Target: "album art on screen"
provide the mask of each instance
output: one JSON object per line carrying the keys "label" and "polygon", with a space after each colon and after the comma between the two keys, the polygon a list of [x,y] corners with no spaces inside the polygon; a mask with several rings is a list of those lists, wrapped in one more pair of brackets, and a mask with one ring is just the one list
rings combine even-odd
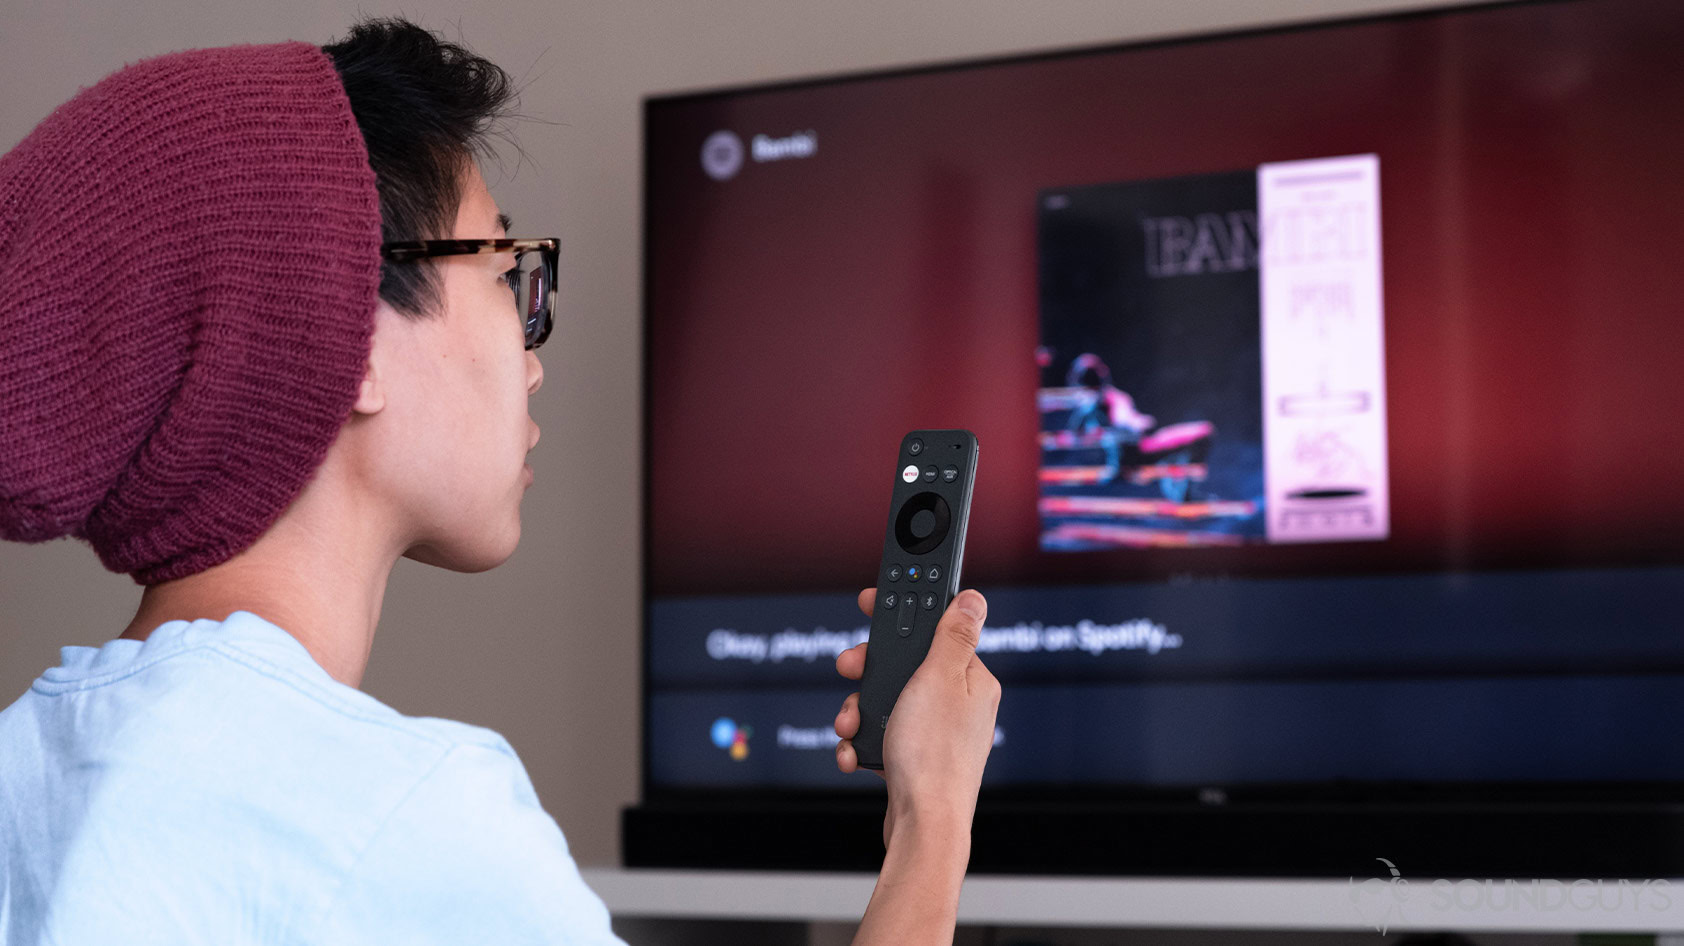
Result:
{"label": "album art on screen", "polygon": [[1389,529],[1377,155],[1279,162],[1231,172],[1043,190],[1039,199],[1040,389],[1040,508],[1042,549],[1057,551],[1385,539]]}

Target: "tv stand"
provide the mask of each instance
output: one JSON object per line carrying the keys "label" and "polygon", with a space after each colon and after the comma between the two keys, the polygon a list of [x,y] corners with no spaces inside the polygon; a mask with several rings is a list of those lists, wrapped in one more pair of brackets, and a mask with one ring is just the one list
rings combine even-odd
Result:
{"label": "tv stand", "polygon": [[[1495,881],[1497,893],[1480,894],[1484,882],[1461,881],[1460,903],[1455,902],[1457,881],[1450,878],[1449,906],[1440,903],[1431,878],[1413,877],[1399,909],[1388,918],[1382,910],[1392,889],[1377,879],[1124,878],[974,875],[966,879],[957,915],[960,927],[1343,931],[1376,936],[1378,923],[1392,931],[1684,933],[1684,878],[1666,881],[1667,898],[1651,896],[1637,903],[1628,893],[1623,909],[1605,909],[1591,897],[1596,891],[1568,880],[1536,885],[1549,896],[1534,903],[1501,899],[1502,881]],[[834,942],[847,943],[834,928],[851,929],[863,914],[877,878],[869,873],[722,871],[585,868],[584,880],[603,898],[615,920],[751,921],[806,924]],[[1616,887],[1605,882],[1600,891],[1604,904],[1614,903]]]}

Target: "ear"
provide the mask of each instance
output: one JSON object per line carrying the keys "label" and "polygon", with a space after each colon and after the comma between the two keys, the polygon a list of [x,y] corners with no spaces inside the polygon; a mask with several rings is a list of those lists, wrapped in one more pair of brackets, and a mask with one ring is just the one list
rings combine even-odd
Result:
{"label": "ear", "polygon": [[352,409],[353,414],[374,415],[385,407],[386,390],[382,365],[386,360],[397,313],[383,300],[378,300],[374,315],[375,327],[364,377],[360,383],[358,395]]}
{"label": "ear", "polygon": [[354,414],[373,415],[384,409],[385,393],[375,359],[371,357],[368,361],[365,376],[361,382],[356,402],[352,409]]}

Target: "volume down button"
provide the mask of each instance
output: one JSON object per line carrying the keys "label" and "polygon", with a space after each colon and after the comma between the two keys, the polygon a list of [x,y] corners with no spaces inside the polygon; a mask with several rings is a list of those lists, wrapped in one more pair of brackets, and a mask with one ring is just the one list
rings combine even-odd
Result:
{"label": "volume down button", "polygon": [[918,603],[918,594],[909,592],[903,599],[899,610],[897,627],[899,636],[906,637],[911,634]]}

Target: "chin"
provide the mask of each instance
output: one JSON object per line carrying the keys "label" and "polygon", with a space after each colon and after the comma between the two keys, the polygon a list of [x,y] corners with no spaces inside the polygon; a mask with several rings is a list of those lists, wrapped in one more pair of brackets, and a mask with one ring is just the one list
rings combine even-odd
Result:
{"label": "chin", "polygon": [[494,541],[483,541],[467,544],[424,543],[413,546],[405,552],[403,557],[425,564],[460,573],[477,573],[487,571],[504,563],[515,552],[520,535],[518,520],[512,532]]}

